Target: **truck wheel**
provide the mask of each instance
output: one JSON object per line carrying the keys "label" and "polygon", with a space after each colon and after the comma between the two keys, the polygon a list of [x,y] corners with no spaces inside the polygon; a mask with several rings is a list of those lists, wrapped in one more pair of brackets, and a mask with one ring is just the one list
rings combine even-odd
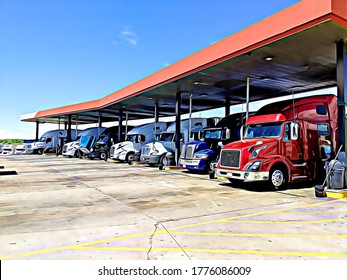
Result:
{"label": "truck wheel", "polygon": [[286,173],[282,168],[274,167],[270,172],[269,180],[269,184],[273,187],[277,189],[279,189],[282,187],[286,184]]}
{"label": "truck wheel", "polygon": [[38,149],[37,153],[40,155],[44,154],[43,153],[43,149]]}
{"label": "truck wheel", "polygon": [[158,168],[159,170],[163,170],[166,165],[167,167],[167,163],[166,154],[162,155],[159,161]]}
{"label": "truck wheel", "polygon": [[100,159],[106,161],[107,161],[107,153],[105,152],[101,152],[100,155]]}
{"label": "truck wheel", "polygon": [[129,153],[127,154],[125,159],[128,164],[131,165],[132,162],[134,161],[135,155],[134,153]]}
{"label": "truck wheel", "polygon": [[209,179],[216,179],[215,172],[211,170],[209,170],[208,175],[209,175]]}

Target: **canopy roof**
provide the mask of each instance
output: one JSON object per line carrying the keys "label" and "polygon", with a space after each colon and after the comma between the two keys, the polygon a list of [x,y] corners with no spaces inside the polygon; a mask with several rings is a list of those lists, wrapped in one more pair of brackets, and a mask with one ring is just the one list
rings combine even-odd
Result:
{"label": "canopy roof", "polygon": [[322,88],[329,87],[336,85],[336,42],[347,38],[347,6],[345,0],[302,0],[297,3],[265,19],[167,67],[149,76],[100,99],[41,111],[21,116],[21,121],[59,122],[57,120],[66,121],[68,115],[77,115],[78,123],[88,123],[97,122],[100,113],[103,121],[112,121],[117,120],[119,111],[128,112],[129,119],[137,119],[153,117],[155,103],[159,108],[160,116],[172,116],[175,112],[176,91],[182,92],[182,100],[181,113],[187,113],[189,108],[188,103],[189,94],[193,93],[193,111],[201,111],[226,106],[226,100],[230,100],[230,105],[245,102],[246,90],[246,78],[250,76],[250,101],[254,101]]}

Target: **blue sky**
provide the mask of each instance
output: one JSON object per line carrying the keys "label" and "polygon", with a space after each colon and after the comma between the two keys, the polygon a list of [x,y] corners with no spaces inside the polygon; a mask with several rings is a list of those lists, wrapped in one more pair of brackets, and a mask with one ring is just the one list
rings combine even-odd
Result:
{"label": "blue sky", "polygon": [[[169,0],[13,0],[0,0],[0,138],[33,138],[35,134],[35,124],[20,122],[20,115],[56,107],[100,98],[155,72],[256,22],[299,1],[296,0]],[[42,125],[39,133],[52,128],[48,125]]]}

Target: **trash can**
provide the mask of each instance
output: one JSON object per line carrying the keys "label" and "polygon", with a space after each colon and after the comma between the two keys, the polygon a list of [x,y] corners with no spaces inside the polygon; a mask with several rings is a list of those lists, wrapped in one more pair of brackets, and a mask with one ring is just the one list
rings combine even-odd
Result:
{"label": "trash can", "polygon": [[343,163],[337,160],[331,160],[329,164],[329,168],[331,169],[328,180],[328,188],[335,189],[344,189],[345,183],[345,168]]}

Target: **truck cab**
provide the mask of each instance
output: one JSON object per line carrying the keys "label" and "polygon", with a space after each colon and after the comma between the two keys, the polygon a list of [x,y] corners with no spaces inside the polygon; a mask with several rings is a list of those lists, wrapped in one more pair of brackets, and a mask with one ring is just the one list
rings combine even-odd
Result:
{"label": "truck cab", "polygon": [[235,141],[240,139],[240,131],[245,113],[236,113],[238,114],[233,114],[221,119],[215,124],[204,129],[201,140],[189,142],[182,147],[179,163],[179,165],[189,170],[195,170],[206,171],[210,170],[210,163],[218,159],[221,149],[224,145],[230,142]]}
{"label": "truck cab", "polygon": [[[63,140],[67,138],[67,130],[50,130],[52,131],[48,131],[41,136],[38,141],[37,141],[33,143],[28,151],[29,153],[38,154],[42,154],[45,152],[49,153],[50,152],[54,152],[58,144],[59,144],[63,141],[60,140]],[[71,130],[71,137],[74,141],[79,131],[73,130]]]}
{"label": "truck cab", "polygon": [[288,182],[318,180],[321,174],[325,174],[324,163],[336,152],[337,140],[337,106],[336,95],[323,95],[315,96],[269,104],[258,111],[256,115],[249,118],[242,130],[242,140],[231,143],[222,148],[216,171],[217,176],[224,177],[233,182],[242,182],[263,181],[278,189]]}
{"label": "truck cab", "polygon": [[175,165],[175,143],[176,137],[179,137],[181,146],[189,141],[194,140],[198,140],[200,134],[207,125],[207,118],[191,118],[191,131],[190,136],[188,131],[189,129],[189,119],[183,120],[181,122],[181,129],[180,133],[176,133],[176,122],[172,123],[167,129],[160,134],[158,141],[154,141],[143,146],[141,154],[141,161],[149,164],[150,165]]}
{"label": "truck cab", "polygon": [[141,154],[142,147],[148,143],[152,142],[156,140],[156,136],[167,128],[167,124],[164,122],[158,122],[154,123],[151,123],[138,126],[134,128],[127,133],[126,141],[125,141],[112,145],[110,149],[110,158],[115,160],[124,161],[131,163],[135,158],[135,154]]}
{"label": "truck cab", "polygon": [[12,144],[6,144],[2,147],[2,151],[1,155],[13,155],[14,153],[14,145]]}
{"label": "truck cab", "polygon": [[[89,157],[87,158],[93,159],[97,158],[103,160],[107,160],[110,148],[118,138],[118,126],[112,126],[114,127],[109,127],[104,130],[100,135],[99,137],[90,148],[91,149],[85,148],[81,148],[80,151],[82,151],[84,156]],[[133,128],[128,126],[129,130]]]}
{"label": "truck cab", "polygon": [[65,144],[64,145],[62,151],[62,155],[66,157],[80,157],[80,148],[85,148],[89,149],[93,144],[95,141],[99,136],[99,131],[101,135],[101,133],[107,128],[101,127],[102,128],[92,127],[94,128],[89,128],[84,130],[79,133],[75,141],[69,142]]}
{"label": "truck cab", "polygon": [[14,154],[16,155],[27,154],[31,153],[31,149],[32,145],[35,141],[36,140],[24,140],[24,143],[22,144],[18,144],[16,147]]}

